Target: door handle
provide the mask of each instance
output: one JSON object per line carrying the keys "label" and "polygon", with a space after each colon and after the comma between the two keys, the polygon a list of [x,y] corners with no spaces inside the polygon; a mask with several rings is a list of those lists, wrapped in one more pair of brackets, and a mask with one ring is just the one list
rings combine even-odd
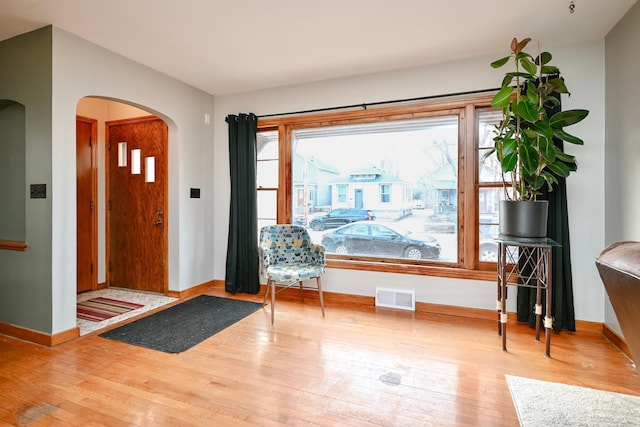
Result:
{"label": "door handle", "polygon": [[156,220],[155,222],[154,220],[154,225],[160,226],[158,225],[163,225],[163,221],[161,220]]}

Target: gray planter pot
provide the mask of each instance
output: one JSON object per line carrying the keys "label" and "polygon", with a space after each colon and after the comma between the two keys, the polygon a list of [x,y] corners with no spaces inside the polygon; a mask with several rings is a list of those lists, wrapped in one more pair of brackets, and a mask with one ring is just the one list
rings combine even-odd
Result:
{"label": "gray planter pot", "polygon": [[500,202],[500,210],[499,231],[500,235],[521,238],[545,238],[547,233],[548,201],[507,201],[505,200]]}

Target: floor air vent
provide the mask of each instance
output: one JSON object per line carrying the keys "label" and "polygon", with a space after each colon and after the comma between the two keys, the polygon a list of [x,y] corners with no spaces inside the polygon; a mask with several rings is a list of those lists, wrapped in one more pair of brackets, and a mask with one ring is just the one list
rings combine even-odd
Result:
{"label": "floor air vent", "polygon": [[393,308],[406,310],[415,311],[415,290],[401,290],[381,288],[376,288],[376,297],[375,302],[376,306],[381,307]]}

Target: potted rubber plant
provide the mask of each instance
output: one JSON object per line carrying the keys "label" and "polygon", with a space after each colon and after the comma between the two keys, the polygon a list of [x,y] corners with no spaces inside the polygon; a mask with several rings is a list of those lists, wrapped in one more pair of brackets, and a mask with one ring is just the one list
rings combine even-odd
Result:
{"label": "potted rubber plant", "polygon": [[552,192],[560,177],[565,178],[578,169],[575,157],[564,152],[554,142],[555,138],[569,143],[583,145],[583,140],[564,129],[583,120],[590,113],[582,108],[553,112],[560,109],[560,94],[570,94],[559,69],[551,64],[552,56],[549,52],[539,52],[534,55],[524,51],[531,39],[527,38],[519,41],[515,38],[511,41],[510,54],[491,63],[492,68],[500,68],[510,63],[513,67],[505,73],[500,89],[491,102],[492,107],[502,110],[503,114],[500,124],[495,127],[492,149],[485,154],[484,159],[494,154],[500,164],[505,195],[500,207],[500,235],[541,238],[546,236],[548,201],[536,200],[545,188]]}

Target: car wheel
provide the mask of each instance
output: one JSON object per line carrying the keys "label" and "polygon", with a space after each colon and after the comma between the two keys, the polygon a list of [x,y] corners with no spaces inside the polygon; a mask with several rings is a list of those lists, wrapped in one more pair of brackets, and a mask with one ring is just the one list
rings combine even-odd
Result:
{"label": "car wheel", "polygon": [[486,243],[480,245],[480,254],[479,252],[480,261],[489,262],[497,262],[498,260],[497,246],[492,243]]}
{"label": "car wheel", "polygon": [[323,224],[319,221],[312,221],[310,225],[313,230],[316,231],[323,231],[324,229],[324,228]]}
{"label": "car wheel", "polygon": [[347,250],[346,246],[342,245],[337,245],[334,251],[337,254],[343,255],[348,254],[348,250]]}
{"label": "car wheel", "polygon": [[422,259],[422,253],[419,248],[414,247],[410,247],[405,250],[405,257],[409,259],[418,260]]}

